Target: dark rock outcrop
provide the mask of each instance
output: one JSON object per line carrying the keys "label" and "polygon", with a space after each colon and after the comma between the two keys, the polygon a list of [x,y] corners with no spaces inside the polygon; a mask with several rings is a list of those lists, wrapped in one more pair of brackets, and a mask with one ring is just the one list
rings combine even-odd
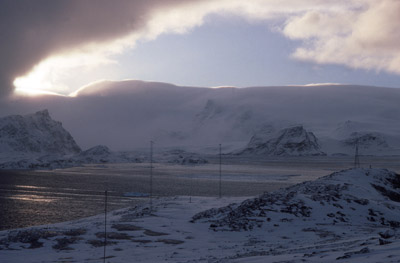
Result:
{"label": "dark rock outcrop", "polygon": [[12,153],[33,154],[38,156],[42,156],[48,154],[55,155],[78,154],[81,150],[69,132],[63,128],[61,122],[55,121],[50,117],[48,110],[43,110],[32,114],[23,116],[19,115],[15,115],[4,117],[0,119],[0,152],[12,154]]}
{"label": "dark rock outcrop", "polygon": [[261,227],[274,227],[281,224],[308,226],[324,225],[325,226],[338,224],[368,226],[375,225],[396,228],[400,227],[399,217],[400,213],[400,190],[399,186],[400,175],[384,169],[349,169],[320,178],[315,181],[301,183],[272,193],[266,193],[256,198],[246,200],[240,204],[232,204],[226,207],[204,211],[193,216],[192,221],[208,222],[213,230],[231,230],[235,231],[250,230]]}
{"label": "dark rock outcrop", "polygon": [[263,138],[258,135],[252,137],[247,147],[243,150],[237,154],[251,154],[273,156],[306,156],[327,155],[321,151],[320,146],[316,137],[313,133],[305,130],[302,125],[284,129],[280,131],[275,135],[271,135],[270,137]]}

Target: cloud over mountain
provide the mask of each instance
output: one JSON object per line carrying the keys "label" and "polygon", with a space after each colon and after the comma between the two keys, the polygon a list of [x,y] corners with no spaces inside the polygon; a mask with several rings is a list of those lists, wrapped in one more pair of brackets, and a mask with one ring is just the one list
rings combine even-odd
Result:
{"label": "cloud over mountain", "polygon": [[[52,67],[62,66],[68,70],[66,63],[72,67],[91,66],[109,62],[107,55],[114,52],[118,52],[121,46],[134,44],[129,42],[133,41],[133,36],[124,43],[115,44],[113,50],[111,42],[143,29],[150,18],[150,13],[166,8],[171,5],[178,5],[184,2],[180,0],[137,0],[133,1],[123,0],[109,1],[105,0],[93,1],[87,0],[81,1],[77,0],[65,1],[55,0],[21,1],[5,0],[0,3],[0,34],[2,38],[2,43],[0,51],[0,85],[2,93],[11,91],[14,78],[27,73],[45,59],[54,55],[68,53],[70,59],[52,61]],[[42,73],[51,77],[53,73],[42,70]]]}
{"label": "cloud over mountain", "polygon": [[17,83],[22,87],[47,90],[68,94],[72,90],[63,86],[62,77],[72,70],[77,72],[115,62],[113,56],[135,46],[138,40],[152,40],[165,33],[184,33],[191,29],[204,23],[206,16],[211,14],[240,16],[252,21],[266,21],[271,27],[290,39],[299,40],[299,47],[292,53],[293,58],[323,64],[340,64],[355,68],[379,70],[400,74],[400,50],[399,46],[400,34],[396,27],[399,23],[400,2],[395,0],[374,1],[370,0],[329,1],[317,0],[256,0],[252,1],[226,0],[197,0],[193,1],[173,0],[152,0],[80,1],[76,0],[66,1],[55,0],[21,1],[3,0],[0,5],[0,34],[2,38],[0,53],[0,94],[9,93],[13,88],[13,83],[16,78],[31,72],[28,79],[18,79]]}

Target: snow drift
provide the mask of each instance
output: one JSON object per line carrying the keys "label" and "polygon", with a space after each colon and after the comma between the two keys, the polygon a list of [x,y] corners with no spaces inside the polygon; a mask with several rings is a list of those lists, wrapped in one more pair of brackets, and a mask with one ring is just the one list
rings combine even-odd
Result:
{"label": "snow drift", "polygon": [[314,181],[306,182],[271,193],[266,193],[256,198],[247,200],[240,204],[234,204],[221,208],[204,211],[193,216],[193,221],[209,222],[212,229],[217,230],[231,230],[235,231],[250,230],[261,228],[273,228],[279,226],[295,226],[304,229],[311,229],[316,226],[326,226],[340,224],[352,226],[377,226],[400,227],[400,175],[384,169],[351,169],[337,172]]}

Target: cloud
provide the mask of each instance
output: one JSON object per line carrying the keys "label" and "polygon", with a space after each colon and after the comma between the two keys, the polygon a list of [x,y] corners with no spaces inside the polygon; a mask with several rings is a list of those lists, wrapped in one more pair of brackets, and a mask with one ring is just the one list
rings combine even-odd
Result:
{"label": "cloud", "polygon": [[[62,84],[65,79],[83,75],[90,77],[90,69],[100,70],[99,68],[116,62],[113,56],[133,47],[140,40],[154,40],[161,34],[172,33],[181,34],[203,24],[206,16],[211,14],[240,16],[252,21],[266,21],[285,36],[298,41],[301,45],[292,53],[293,58],[321,64],[332,63],[357,68],[381,70],[400,74],[400,31],[396,28],[400,21],[400,1],[394,0],[256,0],[249,1],[235,0],[95,0],[35,0],[3,0],[0,4],[0,33],[2,40],[0,51],[0,93],[9,93],[13,88],[12,84],[17,77],[23,76],[14,82],[22,88],[42,89],[64,94],[74,91]],[[86,82],[97,81],[91,79]]]}
{"label": "cloud", "polygon": [[350,67],[370,70],[385,71],[400,74],[400,32],[397,27],[400,23],[400,1],[393,0],[371,1],[353,1],[354,4],[353,9],[341,10],[320,10],[318,11],[312,10],[305,13],[288,19],[282,31],[284,35],[292,39],[301,40],[303,44],[294,52],[293,57],[297,59],[309,61],[324,64],[328,63],[345,65]]}
{"label": "cloud", "polygon": [[[0,4],[0,33],[1,37],[0,60],[0,90],[3,94],[11,91],[14,79],[31,71],[34,66],[52,56],[57,57],[49,62],[44,62],[49,64],[48,68],[56,65],[55,60],[61,63],[69,60],[70,67],[74,67],[75,59],[85,53],[88,59],[85,63],[94,65],[92,58],[102,59],[111,53],[119,52],[128,45],[127,41],[132,40],[132,36],[117,45],[118,40],[141,30],[145,27],[152,13],[169,7],[182,5],[185,1],[181,0],[98,0],[94,1],[86,0],[37,0],[33,1],[27,0],[16,1],[12,0],[2,0]],[[62,59],[66,54],[69,56],[66,60]],[[103,45],[110,42],[115,45]],[[41,72],[45,71],[41,65]]]}

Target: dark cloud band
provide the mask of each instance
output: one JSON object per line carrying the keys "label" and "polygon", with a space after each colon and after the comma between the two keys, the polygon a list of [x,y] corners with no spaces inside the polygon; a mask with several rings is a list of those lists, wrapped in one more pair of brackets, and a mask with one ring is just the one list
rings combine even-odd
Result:
{"label": "dark cloud band", "polygon": [[0,95],[8,94],[12,89],[12,83],[15,78],[28,72],[32,67],[43,59],[54,53],[64,51],[86,43],[107,41],[127,34],[143,27],[152,11],[172,5],[179,5],[185,1],[179,0],[95,0],[17,0],[1,0],[0,5],[0,34],[1,38],[0,61]]}

